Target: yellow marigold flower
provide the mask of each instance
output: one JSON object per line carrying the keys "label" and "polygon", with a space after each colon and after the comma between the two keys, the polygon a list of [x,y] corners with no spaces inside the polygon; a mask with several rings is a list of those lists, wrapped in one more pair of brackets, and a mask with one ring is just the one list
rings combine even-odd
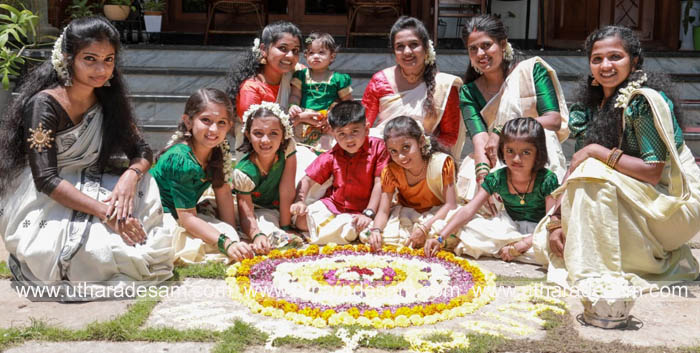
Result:
{"label": "yellow marigold flower", "polygon": [[400,307],[396,310],[395,315],[397,317],[401,315],[407,316],[411,314],[411,312],[410,308],[403,306],[401,307]]}
{"label": "yellow marigold flower", "polygon": [[334,253],[335,249],[330,247],[327,245],[321,249],[321,253],[325,255],[330,255]]}
{"label": "yellow marigold flower", "polygon": [[348,310],[347,309],[347,313],[353,317],[354,318],[358,318],[360,315],[360,310],[355,307],[353,307]]}
{"label": "yellow marigold flower", "polygon": [[425,257],[425,253],[423,248],[412,249],[412,255],[417,256],[421,256]]}
{"label": "yellow marigold flower", "polygon": [[383,251],[386,252],[396,252],[397,248],[396,246],[392,245],[387,245],[383,246]]}
{"label": "yellow marigold flower", "polygon": [[286,313],[292,312],[296,312],[297,310],[297,305],[293,303],[288,303],[288,302],[284,304],[282,308]]}
{"label": "yellow marigold flower", "polygon": [[298,257],[297,251],[298,250],[293,248],[285,251],[283,255],[285,259],[286,258],[289,259],[293,258]]}
{"label": "yellow marigold flower", "polygon": [[373,309],[371,310],[367,310],[362,314],[366,317],[370,319],[374,319],[379,317],[379,315],[377,311]]}
{"label": "yellow marigold flower", "polygon": [[314,244],[311,244],[306,250],[314,255],[318,254],[320,249],[318,245]]}
{"label": "yellow marigold flower", "polygon": [[393,319],[394,315],[391,310],[387,309],[383,311],[380,317],[383,319]]}
{"label": "yellow marigold flower", "polygon": [[402,246],[402,247],[398,249],[398,253],[400,254],[404,254],[411,255],[412,253],[412,249],[409,247]]}
{"label": "yellow marigold flower", "polygon": [[273,259],[280,258],[282,257],[282,253],[280,250],[276,249],[269,251],[268,257]]}
{"label": "yellow marigold flower", "polygon": [[358,245],[357,246],[357,251],[360,252],[369,252],[371,247],[365,244],[360,244]]}
{"label": "yellow marigold flower", "polygon": [[321,313],[320,317],[327,321],[330,317],[336,314],[336,312],[332,309],[327,309]]}
{"label": "yellow marigold flower", "polygon": [[349,251],[354,251],[355,249],[353,245],[351,244],[346,244],[341,247],[342,250]]}
{"label": "yellow marigold flower", "polygon": [[440,313],[447,309],[447,306],[443,303],[438,303],[436,306],[436,312],[438,312]]}

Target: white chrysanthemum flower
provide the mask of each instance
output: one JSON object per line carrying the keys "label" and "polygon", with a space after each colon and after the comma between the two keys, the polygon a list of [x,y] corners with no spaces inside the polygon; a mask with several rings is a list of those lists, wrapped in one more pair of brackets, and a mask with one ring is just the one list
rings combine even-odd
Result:
{"label": "white chrysanthemum flower", "polygon": [[261,102],[263,103],[251,105],[248,109],[243,115],[242,119],[243,123],[243,132],[245,132],[246,123],[251,114],[255,111],[261,108],[267,109],[273,112],[274,115],[279,118],[283,126],[285,132],[284,137],[285,139],[289,139],[293,137],[293,128],[289,116],[281,108],[277,103],[271,102]]}
{"label": "white chrysanthemum flower", "polygon": [[430,40],[428,42],[428,47],[426,51],[425,64],[428,65],[434,64],[436,60],[436,55],[434,47],[433,42],[434,41]]}
{"label": "white chrysanthemum flower", "polygon": [[62,45],[66,28],[62,33],[57,39],[54,45],[51,55],[51,59],[52,65],[58,76],[63,82],[67,86],[71,85],[70,79],[70,75],[67,68],[64,56],[62,50]]}
{"label": "white chrysanthemum flower", "polygon": [[510,42],[507,42],[504,49],[504,54],[503,56],[504,60],[511,62],[514,58],[514,54],[512,46]]}

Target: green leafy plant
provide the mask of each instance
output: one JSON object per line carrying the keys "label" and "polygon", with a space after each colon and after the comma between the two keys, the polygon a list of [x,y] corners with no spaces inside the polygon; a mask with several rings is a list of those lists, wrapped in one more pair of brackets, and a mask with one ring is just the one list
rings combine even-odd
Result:
{"label": "green leafy plant", "polygon": [[71,19],[75,19],[85,17],[89,17],[94,15],[94,10],[100,6],[90,3],[90,0],[73,0],[70,6],[66,9],[66,13],[69,14]]}
{"label": "green leafy plant", "polygon": [[144,11],[161,12],[165,11],[165,3],[159,0],[146,0],[144,3]]}
{"label": "green leafy plant", "polygon": [[20,10],[7,4],[0,4],[0,75],[3,89],[8,90],[10,85],[9,75],[16,76],[20,74],[21,67],[25,64],[27,59],[31,59],[25,53],[26,49],[37,45],[37,29],[39,17],[26,8]]}
{"label": "green leafy plant", "polygon": [[107,0],[106,3],[110,5],[129,6],[131,6],[132,2],[132,0]]}

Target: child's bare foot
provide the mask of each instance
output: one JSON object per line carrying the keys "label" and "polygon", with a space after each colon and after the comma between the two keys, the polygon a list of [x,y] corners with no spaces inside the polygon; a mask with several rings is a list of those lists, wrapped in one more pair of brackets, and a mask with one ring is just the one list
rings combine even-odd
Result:
{"label": "child's bare foot", "polygon": [[498,257],[505,261],[512,261],[523,253],[527,251],[532,245],[532,241],[533,237],[531,235],[524,238],[519,241],[511,243],[507,245],[500,249],[498,253]]}

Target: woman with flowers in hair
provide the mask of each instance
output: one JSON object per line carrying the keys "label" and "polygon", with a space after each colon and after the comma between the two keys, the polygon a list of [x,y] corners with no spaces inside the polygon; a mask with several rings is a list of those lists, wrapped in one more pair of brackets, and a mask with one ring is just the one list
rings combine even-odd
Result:
{"label": "woman with flowers in hair", "polygon": [[277,103],[263,102],[259,104],[251,105],[243,115],[244,139],[238,150],[245,154],[236,166],[233,174],[234,191],[237,195],[241,229],[245,236],[252,241],[254,251],[259,254],[267,254],[271,249],[288,245],[300,246],[303,240],[297,236],[289,233],[292,228],[290,208],[294,197],[297,160],[292,124],[289,117]]}
{"label": "woman with flowers in hair", "polygon": [[[471,200],[490,170],[497,167],[500,132],[505,123],[512,119],[522,117],[534,117],[545,129],[549,162],[547,168],[556,174],[561,181],[566,171],[566,163],[560,143],[568,137],[567,121],[568,113],[563,93],[555,71],[541,58],[535,57],[519,62],[508,39],[504,25],[498,18],[488,15],[480,15],[470,19],[465,26],[463,34],[469,57],[469,63],[465,76],[465,83],[460,90],[460,108],[470,137],[474,147],[473,154],[465,158],[460,167],[457,185],[459,198],[463,200]],[[494,203],[490,198],[487,204],[491,213],[495,213]]]}
{"label": "woman with flowers in hair", "polygon": [[[110,285],[126,285],[133,281],[156,283],[172,276],[173,258],[170,231],[163,228],[162,209],[157,185],[147,172],[151,165],[152,153],[137,128],[117,63],[121,54],[119,32],[103,17],[89,17],[72,21],[57,40],[51,58],[29,73],[19,88],[19,94],[2,117],[0,135],[0,233],[10,254],[9,265],[15,279],[32,284],[61,281],[110,281]],[[128,167],[119,175],[105,174],[115,170],[114,157],[124,154],[129,158]]]}
{"label": "woman with flowers in hair", "polygon": [[541,221],[535,231],[534,247],[541,263],[549,263],[548,280],[563,285],[573,285],[585,278],[609,276],[625,278],[637,287],[650,288],[649,282],[695,280],[699,273],[698,263],[685,243],[700,231],[700,171],[691,152],[685,144],[679,123],[678,106],[674,102],[670,81],[665,75],[643,71],[643,54],[639,39],[631,28],[607,26],[590,34],[585,43],[591,74],[582,86],[579,103],[572,105],[569,126],[573,136],[578,140],[565,183],[552,194],[560,200],[560,205]]}
{"label": "woman with flowers in hair", "polygon": [[[176,132],[166,146],[156,158],[156,163],[150,172],[157,181],[160,191],[163,208],[167,215],[166,222],[172,224],[171,228],[176,229],[174,245],[177,259],[187,262],[201,262],[215,259],[220,253],[225,260],[233,259],[237,261],[254,256],[250,245],[240,242],[235,227],[235,210],[231,192],[232,170],[230,149],[227,139],[227,134],[233,125],[234,116],[232,103],[224,92],[211,88],[197,90],[188,100]],[[211,185],[216,203],[216,212],[210,214],[197,203],[201,196]]]}
{"label": "woman with flowers in hair", "polygon": [[385,69],[374,74],[367,86],[361,102],[366,107],[366,118],[371,129],[369,135],[381,137],[387,122],[398,116],[409,116],[420,122],[427,133],[433,135],[457,157],[461,154],[466,131],[458,108],[458,95],[457,90],[462,84],[462,80],[455,76],[438,72],[433,44],[423,23],[415,18],[403,16],[393,24],[390,34],[390,45],[394,53],[396,65]]}

